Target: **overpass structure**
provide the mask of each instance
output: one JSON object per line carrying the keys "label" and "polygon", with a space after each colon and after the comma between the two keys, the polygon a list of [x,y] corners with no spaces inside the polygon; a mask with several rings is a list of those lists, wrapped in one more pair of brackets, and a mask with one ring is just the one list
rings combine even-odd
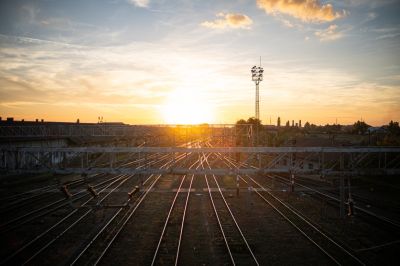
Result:
{"label": "overpass structure", "polygon": [[190,125],[136,125],[96,123],[78,124],[80,123],[60,123],[56,122],[40,123],[25,122],[7,123],[0,123],[0,142],[8,142],[25,140],[29,141],[37,139],[58,139],[62,138],[66,139],[87,138],[94,139],[98,138],[112,140],[124,140],[132,146],[134,146],[138,143],[146,143],[146,145],[159,146],[176,146],[201,139],[213,139],[216,144],[220,146],[236,146],[237,139],[244,139],[246,146],[254,144],[253,127],[251,124],[212,124]]}
{"label": "overpass structure", "polygon": [[[281,173],[296,174],[314,174],[326,176],[349,176],[373,174],[378,175],[400,175],[400,147],[203,147],[199,148],[189,143],[186,147],[62,147],[58,148],[50,147],[14,147],[10,146],[0,147],[0,171],[11,173],[32,173],[49,172],[65,174],[69,173],[90,174],[100,173],[121,174],[213,174],[217,175]],[[214,163],[212,169],[192,169],[178,166],[166,169],[162,169],[150,166],[145,162],[155,154],[160,155],[166,155],[173,159],[184,155],[188,160],[194,156],[200,156],[204,154],[216,154],[240,163],[238,167],[232,168],[222,164]]]}

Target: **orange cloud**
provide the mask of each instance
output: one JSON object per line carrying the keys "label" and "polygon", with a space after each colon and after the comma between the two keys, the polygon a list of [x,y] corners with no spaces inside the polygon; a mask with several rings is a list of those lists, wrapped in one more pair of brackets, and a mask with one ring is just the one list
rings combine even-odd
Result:
{"label": "orange cloud", "polygon": [[345,15],[345,11],[341,12],[334,11],[332,4],[321,4],[319,0],[257,0],[257,4],[259,8],[263,9],[269,14],[281,13],[289,15],[302,20],[306,22],[323,22],[332,21],[339,18],[343,17]]}
{"label": "orange cloud", "polygon": [[251,18],[250,18],[246,15],[235,13],[220,13],[216,16],[221,18],[220,19],[216,19],[212,21],[206,21],[200,24],[203,26],[210,28],[216,29],[235,28],[240,28],[249,29],[253,22]]}
{"label": "orange cloud", "polygon": [[343,35],[341,32],[337,32],[337,25],[330,25],[327,29],[316,31],[315,34],[320,40],[321,41],[333,41],[339,39],[343,37]]}

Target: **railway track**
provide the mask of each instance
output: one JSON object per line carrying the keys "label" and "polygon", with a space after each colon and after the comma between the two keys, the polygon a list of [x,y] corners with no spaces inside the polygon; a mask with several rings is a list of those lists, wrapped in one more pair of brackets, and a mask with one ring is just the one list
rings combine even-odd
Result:
{"label": "railway track", "polygon": [[[70,263],[72,265],[87,265],[98,264],[106,254],[113,243],[125,226],[135,213],[148,194],[160,179],[162,175],[151,175],[144,183],[144,185],[149,184],[138,197],[129,198],[128,203],[134,201],[129,208],[121,207],[114,211],[110,219],[95,232],[93,236],[89,238],[84,246],[77,251]],[[165,168],[172,165],[172,163],[177,163],[185,158],[187,156],[183,155],[169,161],[168,164],[164,164],[161,168]]]}
{"label": "railway track", "polygon": [[[101,187],[94,187],[98,192],[100,197],[96,199],[96,203],[93,203],[94,198],[93,196],[88,199],[68,213],[61,219],[41,233],[36,236],[9,255],[1,262],[4,263],[15,262],[15,259],[20,262],[22,257],[21,254],[27,251],[31,253],[33,244],[35,244],[35,248],[39,247],[38,243],[42,241],[42,247],[30,257],[28,257],[27,262],[29,262],[41,253],[56,241],[79,223],[83,221],[97,206],[101,206],[102,202],[107,198],[128,181],[132,178],[128,176],[121,175],[116,177],[111,178],[112,181],[105,184]],[[169,160],[164,166],[168,165],[173,160]],[[90,206],[87,204],[95,204],[95,206]],[[37,215],[29,219],[37,218]],[[50,234],[50,240],[48,237]]]}
{"label": "railway track", "polygon": [[[214,174],[211,179],[205,175],[204,177],[206,182],[209,195],[215,215],[225,243],[232,265],[240,264],[252,265],[260,265],[252,250],[236,219],[223,194],[220,186]],[[206,163],[206,167],[211,168],[207,158],[203,153],[204,162]],[[216,195],[213,196],[214,192],[213,192],[216,188]]]}
{"label": "railway track", "polygon": [[[118,264],[128,264],[134,261],[136,265],[150,264],[154,256],[164,255],[154,251],[158,243],[163,240],[163,231],[168,214],[167,210],[173,209],[172,204],[181,193],[178,184],[182,185],[184,180],[190,180],[183,177],[180,178],[176,176],[167,175],[163,176],[159,175],[152,185],[139,200],[135,207],[126,214],[120,222],[118,227],[106,242],[102,241],[100,242],[107,243],[94,253],[93,259],[90,264],[103,264],[107,265],[112,261],[118,260]],[[146,251],[146,256],[140,256],[136,253]],[[85,262],[77,261],[78,265],[87,264],[85,259]],[[178,187],[174,193],[171,192],[174,187]],[[129,251],[125,248],[129,244]],[[170,219],[173,216],[169,215]]]}
{"label": "railway track", "polygon": [[[166,218],[164,224],[156,249],[155,249],[151,265],[178,265],[181,245],[185,223],[188,204],[191,192],[194,175],[188,176],[184,175],[177,190]],[[190,169],[196,165],[199,169],[201,161],[199,159],[188,168]],[[183,189],[187,190],[186,194]]]}
{"label": "railway track", "polygon": [[[311,187],[310,185],[306,185],[301,181],[297,181],[296,186],[303,188],[305,193],[311,193],[312,196],[318,196],[329,200],[333,202],[336,207],[339,207],[340,201],[338,193],[339,192],[335,193],[331,191],[324,191],[320,188]],[[387,226],[389,226],[397,230],[400,230],[400,222],[387,217],[374,211],[355,205],[354,204],[354,209],[360,214],[366,215],[368,218],[372,218]],[[374,204],[364,198],[358,197],[356,194],[352,193],[352,197],[356,202],[363,201],[365,205],[369,204],[374,205]],[[279,175],[271,174],[266,177],[272,177],[281,182],[288,184],[289,180]],[[348,202],[344,203],[348,206]]]}
{"label": "railway track", "polygon": [[[38,264],[53,265],[61,262],[73,265],[108,265],[112,264],[125,265],[189,265],[198,263],[212,265],[259,265],[280,263],[289,261],[295,263],[299,257],[292,259],[270,258],[274,255],[274,240],[268,239],[268,234],[283,233],[275,238],[293,247],[300,245],[298,251],[310,250],[309,256],[316,257],[310,262],[341,265],[362,265],[366,264],[347,245],[333,238],[315,222],[306,217],[305,213],[283,201],[257,178],[246,175],[236,176],[244,186],[252,188],[245,197],[233,196],[235,188],[231,186],[236,177],[217,177],[213,175],[190,175],[180,176],[167,174],[142,177],[131,175],[106,176],[93,186],[97,196],[80,189],[68,200],[64,199],[60,202],[56,199],[30,211],[26,210],[29,205],[19,204],[16,198],[10,198],[10,202],[26,211],[25,215],[20,215],[0,226],[0,232],[12,236],[15,232],[22,234],[32,228],[36,230],[8,252],[2,254],[1,265],[34,265]],[[177,167],[210,169],[224,164],[230,168],[239,168],[241,165],[232,159],[217,153],[212,154],[184,154],[171,157],[160,155],[152,157],[139,158],[140,161],[125,161],[123,165],[134,168],[151,166],[160,168]],[[257,200],[257,209],[241,206],[248,196],[248,204]],[[71,186],[79,186],[81,181],[76,180]],[[283,177],[272,176],[286,184]],[[267,220],[258,218],[268,212]],[[245,215],[257,217],[250,222]],[[43,187],[44,191],[53,191],[51,187]],[[279,225],[275,229],[271,228],[270,223]],[[195,202],[202,210],[193,208]],[[34,195],[36,191],[32,191],[27,197]],[[288,250],[279,249],[283,254]],[[126,192],[132,192],[129,198]],[[200,222],[194,223],[200,216]],[[305,184],[304,190],[309,190]]]}
{"label": "railway track", "polygon": [[[8,212],[25,206],[29,203],[35,202],[43,198],[47,198],[51,192],[58,191],[58,185],[54,184],[55,185],[50,185],[34,189],[8,197],[0,199],[2,203],[0,210],[0,214],[3,215]],[[80,179],[68,182],[64,184],[67,187],[72,187],[77,186],[85,182],[81,177]]]}
{"label": "railway track", "polygon": [[[58,209],[81,199],[86,196],[91,194],[87,192],[87,187],[81,189],[74,193],[70,193],[70,199],[66,200],[58,190],[59,193],[55,194],[56,199],[45,205],[36,207],[36,203],[31,201],[32,206],[26,205],[22,211],[22,215],[9,219],[5,222],[0,225],[0,233],[3,233],[15,228],[26,223],[50,213]],[[119,178],[124,175],[118,175],[113,177],[103,178],[99,180],[93,180],[96,182],[92,182],[91,186],[96,189],[101,189],[106,184],[115,180]],[[146,166],[158,163],[162,160],[167,159],[167,154],[157,159],[152,160],[139,167],[146,167]],[[88,181],[91,180],[87,178],[85,182],[78,182],[81,184],[89,185]],[[7,226],[12,224],[12,228],[8,229],[7,230]],[[30,210],[27,213],[26,208]],[[37,213],[39,215],[32,216]],[[18,223],[19,221],[23,221],[22,223]],[[93,179],[93,177],[90,178]]]}
{"label": "railway track", "polygon": [[[316,225],[307,219],[304,215],[287,204],[274,195],[272,193],[253,178],[247,175],[244,176],[238,175],[241,180],[254,188],[254,192],[268,205],[272,208],[301,234],[324,254],[334,263],[338,265],[365,265],[365,263],[361,260],[347,247],[333,239],[324,232]],[[239,167],[239,164],[233,162],[230,159],[219,154],[220,158],[226,162],[229,167],[235,168]]]}
{"label": "railway track", "polygon": [[[27,208],[28,205],[32,209],[44,202],[45,202],[52,198],[62,199],[64,197],[59,193],[61,185],[70,190],[75,190],[82,186],[87,185],[90,181],[92,185],[96,185],[96,183],[107,179],[106,175],[97,174],[92,176],[76,179],[65,183],[53,184],[33,189],[28,191],[15,194],[11,196],[4,197],[0,199],[2,203],[0,210],[0,215],[4,216],[9,214],[16,215],[15,211],[20,209]],[[145,167],[152,164],[156,158],[161,156],[157,153],[145,157],[123,162],[117,167]],[[102,163],[98,165],[106,165],[109,163]],[[70,177],[71,179],[75,177]]]}
{"label": "railway track", "polygon": [[[319,197],[319,199],[327,200],[334,206],[338,208],[340,207],[340,203],[339,192],[329,191],[325,191],[319,187],[314,187],[310,185],[315,185],[315,182],[308,181],[312,183],[309,185],[304,185],[304,180],[300,180],[296,179],[295,185],[303,189],[302,193],[307,193],[314,197]],[[360,214],[368,220],[371,221],[371,217],[374,223],[379,225],[388,226],[393,229],[399,231],[400,229],[400,222],[386,216],[382,212],[378,212],[378,210],[371,210],[360,206],[354,205],[354,209]],[[282,185],[283,183],[286,187],[290,186],[290,179],[276,174],[270,174],[266,175],[272,182],[279,181]],[[352,196],[357,202],[362,201],[366,206],[375,205],[375,204],[369,201],[364,197],[359,196],[352,192]],[[242,163],[235,163],[232,159],[228,157],[223,158],[231,163],[235,164],[235,167],[243,166],[251,167],[257,169],[257,167]],[[345,202],[345,205],[348,206],[348,202]],[[219,156],[223,156],[220,153]],[[389,209],[392,211],[392,208]]]}

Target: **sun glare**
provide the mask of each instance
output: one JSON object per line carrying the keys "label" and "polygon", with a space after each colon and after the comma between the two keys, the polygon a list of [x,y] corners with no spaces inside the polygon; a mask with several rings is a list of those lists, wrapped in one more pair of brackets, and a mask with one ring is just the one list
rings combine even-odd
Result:
{"label": "sun glare", "polygon": [[171,124],[191,124],[210,123],[214,120],[213,114],[213,110],[212,106],[205,101],[198,93],[189,89],[178,89],[170,93],[167,99],[162,108],[162,114],[166,123]]}

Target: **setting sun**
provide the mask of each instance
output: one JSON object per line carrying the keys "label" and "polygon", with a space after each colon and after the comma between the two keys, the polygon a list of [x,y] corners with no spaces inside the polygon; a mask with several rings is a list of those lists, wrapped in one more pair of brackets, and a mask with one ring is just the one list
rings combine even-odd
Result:
{"label": "setting sun", "polygon": [[192,90],[188,89],[178,89],[172,92],[171,92],[163,106],[161,110],[165,122],[171,124],[192,124],[209,123],[213,122],[214,118],[213,113],[213,107],[209,104],[196,92]]}

